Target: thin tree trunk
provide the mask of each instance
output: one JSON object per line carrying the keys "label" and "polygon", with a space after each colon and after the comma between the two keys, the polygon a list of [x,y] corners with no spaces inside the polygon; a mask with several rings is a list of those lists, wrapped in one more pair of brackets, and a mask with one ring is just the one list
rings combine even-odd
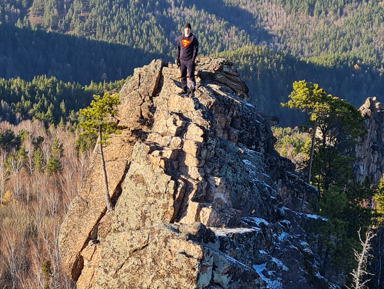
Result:
{"label": "thin tree trunk", "polygon": [[320,270],[320,273],[323,277],[325,274],[328,262],[328,258],[330,254],[330,249],[331,248],[327,247],[324,253],[324,257],[322,261],[322,262],[319,272]]}
{"label": "thin tree trunk", "polygon": [[312,139],[311,145],[310,156],[309,162],[308,169],[307,183],[310,184],[311,176],[312,165],[313,159],[314,149],[315,141],[317,126],[317,121],[315,121],[313,126]]}
{"label": "thin tree trunk", "polygon": [[107,209],[109,211],[111,211],[113,208],[111,200],[109,193],[108,184],[107,174],[106,169],[104,156],[102,144],[101,139],[102,141],[102,136],[100,132],[99,134],[99,146],[101,158],[101,162],[103,173],[105,189],[105,197]]}
{"label": "thin tree trunk", "polygon": [[366,238],[364,242],[361,238],[360,228],[358,232],[360,242],[362,249],[360,253],[354,250],[355,259],[357,262],[357,268],[353,270],[351,274],[353,278],[354,285],[353,289],[361,289],[366,288],[365,284],[371,280],[366,277],[369,275],[373,275],[366,271],[367,269],[368,259],[374,256],[370,254],[371,246],[371,240],[376,236],[370,229],[366,234]]}
{"label": "thin tree trunk", "polygon": [[382,271],[382,247],[383,249],[382,243],[383,231],[384,230],[380,229],[378,231],[379,236],[378,234],[378,257],[375,258],[378,260],[378,270],[376,269],[375,275],[378,276],[377,279],[377,283],[376,288],[380,288],[381,283]]}

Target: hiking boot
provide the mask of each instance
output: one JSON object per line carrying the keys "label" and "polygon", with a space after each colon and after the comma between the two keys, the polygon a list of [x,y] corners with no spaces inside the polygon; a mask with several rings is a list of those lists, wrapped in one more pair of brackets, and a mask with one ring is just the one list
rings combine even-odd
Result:
{"label": "hiking boot", "polygon": [[179,94],[183,95],[186,95],[188,92],[187,88],[185,88],[187,87],[183,88],[181,93]]}
{"label": "hiking boot", "polygon": [[191,80],[190,91],[189,95],[191,98],[194,94],[196,87],[196,83],[192,81]]}
{"label": "hiking boot", "polygon": [[191,88],[189,93],[189,97],[193,97],[194,95],[194,93],[195,89],[193,88]]}

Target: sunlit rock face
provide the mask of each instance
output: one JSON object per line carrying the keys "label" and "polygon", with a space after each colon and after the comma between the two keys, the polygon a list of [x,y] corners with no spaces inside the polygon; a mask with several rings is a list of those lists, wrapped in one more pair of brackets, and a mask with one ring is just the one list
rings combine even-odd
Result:
{"label": "sunlit rock face", "polygon": [[356,154],[357,160],[355,164],[354,170],[356,178],[359,182],[363,182],[368,178],[369,182],[376,185],[379,183],[384,171],[384,105],[377,101],[376,97],[369,97],[359,109],[365,120],[364,121],[363,127],[366,131],[366,134],[360,138],[359,143],[356,147]]}
{"label": "sunlit rock face", "polygon": [[299,179],[291,162],[279,156],[273,148],[274,140],[268,119],[261,115],[256,108],[247,102],[248,90],[232,63],[224,59],[203,58],[198,61],[196,72],[198,87],[193,96],[181,94],[178,67],[155,60],[145,67],[136,69],[133,75],[120,91],[119,124],[125,127],[120,134],[113,136],[105,150],[107,167],[114,210],[107,213],[103,195],[102,176],[98,152],[94,152],[87,183],[83,184],[82,193],[73,200],[60,232],[60,250],[63,267],[77,283],[77,288],[189,288],[330,288],[330,283],[318,273],[317,258],[310,243],[307,230],[314,220],[326,222],[311,214],[311,201],[316,198],[316,190]]}

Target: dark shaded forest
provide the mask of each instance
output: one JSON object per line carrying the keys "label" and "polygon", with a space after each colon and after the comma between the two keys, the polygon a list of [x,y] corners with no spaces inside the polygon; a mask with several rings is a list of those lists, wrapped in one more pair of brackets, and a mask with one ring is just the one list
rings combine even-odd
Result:
{"label": "dark shaded forest", "polygon": [[54,32],[46,32],[39,30],[33,30],[29,28],[20,28],[2,23],[0,26],[0,38],[7,41],[0,41],[0,76],[7,79],[20,77],[25,80],[32,80],[33,76],[44,75],[49,77],[53,76],[65,82],[77,82],[83,85],[89,84],[91,81],[97,82],[121,80],[132,74],[133,68],[141,66],[151,61],[152,59],[162,57],[160,54],[146,52],[141,49],[136,49],[123,45],[91,40],[77,36],[65,35]]}
{"label": "dark shaded forest", "polygon": [[282,126],[294,126],[303,122],[303,116],[299,112],[291,111],[280,106],[280,103],[285,102],[289,94],[292,90],[292,83],[297,80],[305,80],[309,82],[317,83],[329,93],[344,99],[359,108],[368,96],[376,96],[380,99],[384,99],[384,79],[381,69],[360,63],[357,59],[346,59],[333,61],[331,65],[319,58],[315,60],[299,59],[288,54],[274,52],[262,46],[247,46],[233,51],[223,52],[218,55],[230,59],[236,63],[243,80],[247,83],[250,91],[250,101],[257,106],[260,111],[268,115],[278,116]]}
{"label": "dark shaded forest", "polygon": [[282,125],[296,125],[302,120],[298,113],[290,113],[278,104],[286,99],[293,81],[302,79],[318,83],[330,93],[346,100],[359,107],[368,96],[377,96],[379,100],[384,98],[383,89],[383,65],[384,11],[380,1],[283,1],[279,0],[267,1],[214,0],[208,1],[160,0],[138,1],[27,0],[13,1],[5,0],[0,5],[0,37],[7,40],[0,42],[0,78],[19,78],[30,81],[37,75],[53,76],[62,81],[77,82],[85,86],[92,81],[97,82],[121,80],[132,74],[134,68],[147,64],[154,58],[161,58],[166,62],[174,60],[175,40],[185,22],[189,22],[200,43],[199,55],[224,56],[234,61],[250,89],[250,102],[257,105],[264,114],[278,116]]}

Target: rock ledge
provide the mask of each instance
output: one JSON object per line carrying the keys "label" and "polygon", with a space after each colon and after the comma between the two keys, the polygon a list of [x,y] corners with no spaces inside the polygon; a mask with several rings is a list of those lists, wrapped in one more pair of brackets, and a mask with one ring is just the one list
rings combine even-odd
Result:
{"label": "rock ledge", "polygon": [[155,60],[145,67],[136,69],[133,76],[120,91],[120,124],[128,128],[112,138],[106,150],[106,162],[115,209],[107,214],[104,202],[101,171],[96,150],[89,172],[88,182],[84,184],[81,194],[74,199],[60,230],[59,242],[62,263],[67,272],[77,283],[77,288],[234,288],[328,288],[327,281],[318,274],[315,256],[308,245],[306,228],[314,219],[306,214],[311,212],[310,201],[317,192],[298,178],[291,162],[279,156],[273,148],[274,140],[268,120],[246,101],[248,90],[232,63],[224,59],[203,58],[197,65],[197,90],[194,97],[180,95],[179,72],[177,67]]}

